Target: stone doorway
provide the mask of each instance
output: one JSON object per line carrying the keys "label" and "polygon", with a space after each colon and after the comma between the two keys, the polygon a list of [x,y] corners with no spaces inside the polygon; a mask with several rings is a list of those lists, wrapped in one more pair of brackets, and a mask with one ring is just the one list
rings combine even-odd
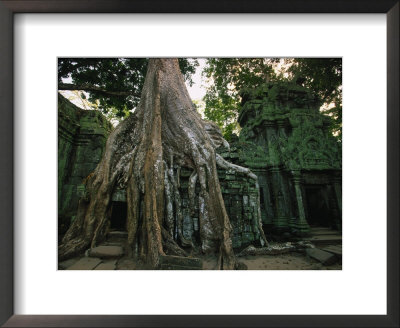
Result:
{"label": "stone doorway", "polygon": [[333,227],[333,214],[329,206],[329,201],[327,189],[322,185],[309,185],[305,187],[306,200],[307,212],[307,220],[308,224],[312,227]]}
{"label": "stone doorway", "polygon": [[127,203],[125,202],[117,201],[113,201],[112,204],[111,212],[110,229],[112,230],[125,231],[127,230],[126,226],[127,214]]}

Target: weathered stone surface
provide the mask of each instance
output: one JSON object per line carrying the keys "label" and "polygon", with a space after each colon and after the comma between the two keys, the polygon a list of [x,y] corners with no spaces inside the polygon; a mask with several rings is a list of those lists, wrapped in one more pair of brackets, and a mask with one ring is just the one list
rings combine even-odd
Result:
{"label": "weathered stone surface", "polygon": [[125,231],[110,231],[108,234],[108,238],[117,238],[126,239],[128,235],[129,234]]}
{"label": "weathered stone surface", "polygon": [[92,270],[98,266],[101,262],[100,258],[84,257],[71,266],[66,269],[69,270]]}
{"label": "weathered stone surface", "polygon": [[324,265],[329,265],[334,264],[337,260],[336,256],[333,254],[322,250],[317,248],[308,248],[310,249],[306,249],[306,254],[310,257],[320,262]]}
{"label": "weathered stone surface", "polygon": [[126,202],[126,194],[125,190],[124,190],[119,189],[115,190],[112,196],[112,201],[115,201]]}
{"label": "weathered stone surface", "polygon": [[59,263],[58,265],[58,269],[61,270],[65,270],[70,267],[74,264],[80,259],[78,258],[71,258],[73,259],[69,259],[65,261]]}
{"label": "weathered stone surface", "polygon": [[309,225],[321,225],[341,230],[341,145],[333,136],[329,128],[331,118],[321,112],[318,98],[309,90],[294,83],[273,82],[263,85],[256,89],[243,91],[242,106],[238,121],[242,128],[237,146],[239,157],[237,164],[248,167],[258,176],[261,195],[261,214],[264,224],[268,224],[273,231],[280,234],[288,231],[303,235],[309,231]]}
{"label": "weathered stone surface", "polygon": [[[255,187],[255,182],[246,175],[229,170],[218,169],[218,175],[225,206],[233,228],[233,233],[232,240],[234,248],[245,246],[251,243],[260,244],[259,237],[258,227],[255,223],[258,221],[258,204],[257,199],[258,191]],[[198,196],[195,197],[194,205],[194,209],[190,209],[190,204],[188,196],[188,178],[191,174],[191,170],[183,169],[180,172],[180,186],[182,202],[183,224],[183,234],[185,238],[195,240],[199,230],[199,219]],[[221,147],[217,150],[219,154],[223,154],[230,161],[230,154],[238,150],[235,148],[231,148],[229,153],[226,148]],[[243,231],[246,234],[242,235]]]}
{"label": "weathered stone surface", "polygon": [[342,246],[341,244],[339,245],[328,245],[320,248],[323,250],[333,254],[336,256],[340,264],[341,264],[342,260]]}
{"label": "weathered stone surface", "polygon": [[133,257],[127,258],[129,257],[124,257],[120,259],[119,259],[116,266],[117,266],[116,270],[130,270],[145,269],[141,267],[140,266],[137,260],[132,258]]}
{"label": "weathered stone surface", "polygon": [[83,196],[84,192],[83,180],[94,170],[101,158],[107,138],[112,129],[112,125],[99,111],[93,110],[83,110],[74,105],[61,95],[59,93],[58,102],[58,201],[59,229],[62,234],[69,225],[72,217],[76,214],[79,197]]}
{"label": "weathered stone surface", "polygon": [[123,248],[119,246],[106,246],[102,245],[91,249],[89,253],[90,257],[107,258],[117,258],[122,256],[124,252],[123,253]]}
{"label": "weathered stone surface", "polygon": [[160,269],[163,270],[201,270],[202,268],[202,262],[200,259],[196,258],[185,257],[171,256],[162,256],[160,260]]}
{"label": "weathered stone surface", "polygon": [[329,245],[331,245],[336,244],[341,245],[342,241],[342,237],[339,235],[323,235],[319,236],[312,236],[307,238],[310,242],[318,246]]}
{"label": "weathered stone surface", "polygon": [[116,266],[117,260],[114,260],[110,261],[104,262],[98,265],[95,269],[96,270],[115,270],[116,268]]}
{"label": "weathered stone surface", "polygon": [[336,256],[341,257],[342,255],[342,246],[340,245],[329,245],[322,248],[321,249],[325,251],[329,252],[336,255]]}

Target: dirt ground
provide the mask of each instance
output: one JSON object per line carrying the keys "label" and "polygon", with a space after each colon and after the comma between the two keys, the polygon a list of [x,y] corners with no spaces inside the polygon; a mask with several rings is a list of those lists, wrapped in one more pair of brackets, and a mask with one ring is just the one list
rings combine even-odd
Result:
{"label": "dirt ground", "polygon": [[[342,265],[338,263],[329,266],[325,266],[318,262],[302,254],[293,252],[292,253],[277,255],[271,255],[251,256],[237,257],[238,261],[245,264],[248,270],[342,270]],[[203,270],[214,270],[216,266],[217,262],[216,258],[212,256],[203,258]]]}
{"label": "dirt ground", "polygon": [[[329,266],[325,266],[301,253],[293,252],[291,253],[276,255],[266,255],[237,257],[238,261],[246,265],[247,270],[341,270],[342,266],[339,262]],[[124,257],[115,262],[115,260],[105,261],[103,263],[113,262],[115,265],[107,266],[100,268],[98,266],[96,270],[100,269],[107,270],[107,269],[114,270],[142,270],[146,268],[135,263],[131,258]],[[203,270],[215,270],[217,265],[217,258],[212,255],[201,257],[203,264]],[[76,258],[64,262],[62,267],[58,269],[65,269],[79,260],[81,258]]]}

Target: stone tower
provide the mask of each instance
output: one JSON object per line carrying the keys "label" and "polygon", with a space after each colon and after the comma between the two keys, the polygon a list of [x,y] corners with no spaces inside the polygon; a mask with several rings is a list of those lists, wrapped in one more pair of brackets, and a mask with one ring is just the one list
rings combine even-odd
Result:
{"label": "stone tower", "polygon": [[238,144],[240,164],[248,167],[258,176],[261,194],[262,219],[266,229],[278,233],[287,232],[297,235],[307,234],[311,226],[321,226],[341,230],[341,145],[332,134],[330,130],[331,118],[320,112],[320,102],[308,89],[293,83],[277,83],[267,83],[259,88],[242,92],[242,108],[238,121],[242,128]]}

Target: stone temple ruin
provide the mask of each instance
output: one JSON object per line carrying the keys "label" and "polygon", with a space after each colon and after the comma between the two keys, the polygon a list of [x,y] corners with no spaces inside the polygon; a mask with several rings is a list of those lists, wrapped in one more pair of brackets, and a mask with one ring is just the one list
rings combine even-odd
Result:
{"label": "stone temple ruin", "polygon": [[94,170],[101,159],[107,138],[112,129],[112,125],[99,111],[91,110],[82,110],[74,105],[61,95],[59,93],[58,98],[58,221],[59,233],[64,234],[71,222],[75,217],[78,205],[78,201],[82,191],[82,182]]}
{"label": "stone temple ruin", "polygon": [[[269,83],[255,90],[243,91],[242,96],[242,107],[238,121],[241,127],[240,136],[231,141],[230,149],[221,147],[218,152],[221,156],[233,163],[250,168],[258,177],[259,191],[255,186],[253,181],[243,174],[228,170],[218,169],[218,174],[226,207],[233,229],[232,241],[235,248],[241,248],[250,244],[258,245],[260,241],[259,220],[260,214],[265,234],[269,237],[280,236],[289,239],[307,237],[311,227],[325,227],[341,231],[341,147],[330,132],[330,118],[319,111],[320,104],[310,91],[299,85],[287,83]],[[79,109],[59,94],[58,109],[59,120],[58,161],[59,168],[58,185],[59,233],[63,234],[76,215],[78,200],[85,192],[83,181],[94,170],[102,155],[106,140],[113,127],[100,112]],[[181,199],[181,210],[183,218],[183,234],[185,238],[195,240],[199,238],[198,201],[194,201],[194,210],[190,210],[188,190],[190,171],[182,169],[178,174]],[[125,230],[127,210],[125,190],[117,189],[113,192],[110,222],[110,230]],[[260,193],[261,212],[258,209],[258,197]]]}
{"label": "stone temple ruin", "polygon": [[321,226],[341,230],[341,147],[330,132],[331,118],[319,112],[320,104],[312,93],[303,87],[296,84],[280,83],[270,83],[256,90],[242,93],[242,109],[238,121],[242,128],[238,144],[240,164],[248,167],[258,176],[261,194],[262,214],[262,222],[275,233],[286,232],[297,235],[306,235],[311,226]]}

